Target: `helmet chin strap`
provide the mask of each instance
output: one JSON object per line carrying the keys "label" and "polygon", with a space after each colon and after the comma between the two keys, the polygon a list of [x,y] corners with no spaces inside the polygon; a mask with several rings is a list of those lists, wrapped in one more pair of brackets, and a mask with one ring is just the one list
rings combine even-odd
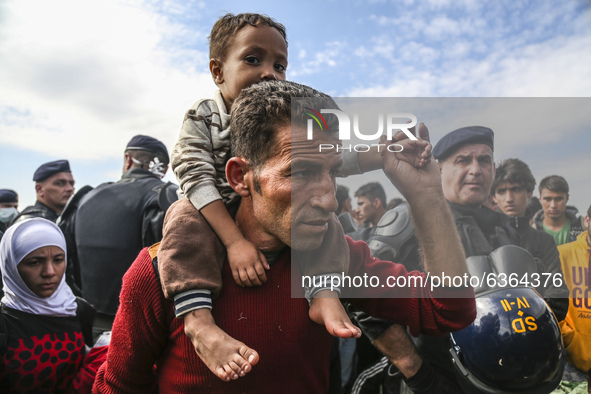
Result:
{"label": "helmet chin strap", "polygon": [[145,169],[146,166],[148,166],[147,170],[157,176],[161,178],[165,175],[165,170],[166,166],[162,163],[160,161],[156,156],[151,161],[147,162],[142,162],[132,157],[130,158],[134,164],[140,165],[140,168]]}

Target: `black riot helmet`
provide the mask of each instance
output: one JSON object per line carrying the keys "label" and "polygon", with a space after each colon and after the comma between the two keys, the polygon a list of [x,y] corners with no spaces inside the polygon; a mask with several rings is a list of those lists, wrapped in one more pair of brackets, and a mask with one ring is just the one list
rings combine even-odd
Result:
{"label": "black riot helmet", "polygon": [[[561,333],[555,316],[543,298],[532,288],[526,287],[504,288],[486,287],[476,288],[476,299],[477,317],[471,325],[460,331],[450,334],[451,340],[450,352],[458,380],[466,393],[548,393],[558,386],[563,373],[565,360]],[[505,271],[502,267],[512,267],[512,271],[520,278],[535,266],[528,252],[515,246],[505,246],[486,256],[476,256],[467,260],[472,276],[488,265],[489,271],[498,274]]]}

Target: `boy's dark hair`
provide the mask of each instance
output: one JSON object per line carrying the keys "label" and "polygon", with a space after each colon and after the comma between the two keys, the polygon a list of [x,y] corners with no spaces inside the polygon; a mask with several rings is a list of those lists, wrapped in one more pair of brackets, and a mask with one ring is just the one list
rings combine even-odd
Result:
{"label": "boy's dark hair", "polygon": [[528,165],[519,159],[511,158],[502,162],[496,169],[496,173],[491,189],[494,196],[497,188],[500,184],[507,182],[521,184],[526,190],[529,193],[533,192],[536,182]]}
{"label": "boy's dark hair", "polygon": [[355,193],[355,197],[366,197],[369,201],[373,203],[376,198],[380,200],[383,208],[385,209],[387,206],[386,194],[382,186],[379,182],[372,182],[364,185],[359,188]]}
{"label": "boy's dark hair", "polygon": [[539,192],[540,194],[544,188],[557,193],[564,193],[569,194],[569,187],[567,182],[564,177],[556,175],[548,176],[543,178],[539,185]]}
{"label": "boy's dark hair", "polygon": [[246,13],[236,14],[228,13],[223,16],[213,25],[209,38],[209,53],[210,59],[215,59],[224,60],[227,54],[227,50],[235,37],[240,30],[247,25],[255,26],[264,25],[277,29],[287,43],[286,32],[285,26],[275,21],[271,18],[265,15],[253,13]]}
{"label": "boy's dark hair", "polygon": [[337,211],[335,212],[337,215],[341,213],[343,209],[343,206],[345,202],[349,197],[349,188],[343,185],[337,185],[336,194],[335,196],[337,201],[338,205]]}
{"label": "boy's dark hair", "polygon": [[[312,108],[319,112],[322,109],[340,109],[331,97],[310,87],[293,82],[285,81],[265,81],[244,88],[232,106],[230,131],[232,156],[246,159],[256,175],[261,166],[271,157],[276,154],[276,130],[280,127],[295,125],[306,129],[308,117],[304,108]],[[338,131],[338,121],[336,116],[325,116],[329,130],[336,135]]]}

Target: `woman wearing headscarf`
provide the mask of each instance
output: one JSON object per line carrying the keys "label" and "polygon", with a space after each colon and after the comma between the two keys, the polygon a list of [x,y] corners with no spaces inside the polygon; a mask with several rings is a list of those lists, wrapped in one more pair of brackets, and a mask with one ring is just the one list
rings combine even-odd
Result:
{"label": "woman wearing headscarf", "polygon": [[72,382],[83,361],[85,350],[84,331],[89,332],[92,324],[92,312],[86,302],[75,297],[65,281],[66,255],[66,243],[63,235],[57,224],[41,218],[34,218],[17,223],[8,229],[0,242],[0,267],[3,277],[4,296],[1,300],[0,329],[0,388],[7,391],[24,392],[65,392],[71,389]]}

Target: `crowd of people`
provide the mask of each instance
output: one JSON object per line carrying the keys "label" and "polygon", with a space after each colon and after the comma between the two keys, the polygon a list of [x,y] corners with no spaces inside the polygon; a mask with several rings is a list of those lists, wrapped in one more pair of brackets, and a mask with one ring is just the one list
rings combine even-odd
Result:
{"label": "crowd of people", "polygon": [[[468,126],[449,132],[432,147],[426,125],[416,127],[416,140],[401,132],[380,143],[397,145],[396,151],[318,152],[320,144],[338,145],[338,119],[326,115],[326,130],[316,129],[305,112],[339,108],[331,97],[308,86],[286,81],[287,43],[285,27],[267,16],[256,14],[227,14],[217,21],[210,34],[210,72],[219,89],[212,99],[199,100],[185,115],[179,139],[170,156],[163,142],[147,135],[135,135],[124,148],[122,178],[75,191],[74,177],[67,159],[42,164],[34,174],[36,204],[18,211],[18,194],[11,189],[0,189],[0,267],[3,280],[0,321],[0,387],[15,392],[223,392],[352,393],[549,392],[558,387],[586,386],[591,362],[587,319],[591,317],[588,293],[591,207],[583,218],[568,204],[569,186],[562,176],[550,175],[539,182],[539,210],[532,209],[536,182],[527,164],[516,158],[494,164],[494,131],[484,126]],[[479,271],[496,274],[494,284],[450,283],[441,286],[371,287],[356,290],[340,282],[341,274],[433,282],[435,278],[472,276]],[[336,185],[338,178],[380,169],[403,197],[388,201],[380,183],[369,183],[355,190],[356,210],[346,187]],[[527,279],[507,288],[495,280],[516,273]],[[181,186],[162,181],[170,164]],[[306,287],[297,285],[302,277],[313,278]]]}

